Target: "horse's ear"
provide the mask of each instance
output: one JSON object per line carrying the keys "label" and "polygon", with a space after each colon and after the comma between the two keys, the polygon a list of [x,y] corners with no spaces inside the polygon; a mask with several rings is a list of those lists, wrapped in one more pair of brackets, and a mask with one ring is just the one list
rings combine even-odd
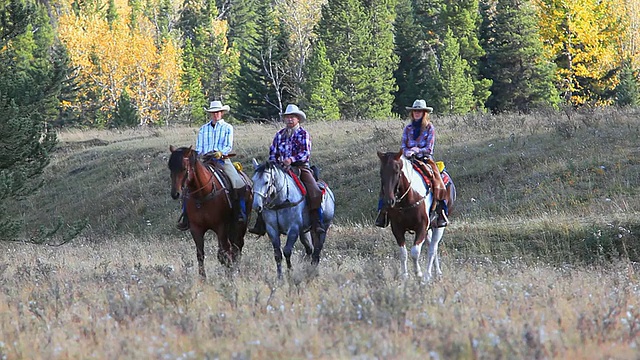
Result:
{"label": "horse's ear", "polygon": [[173,145],[170,145],[169,149],[171,150],[169,151],[173,153],[176,149]]}
{"label": "horse's ear", "polygon": [[380,151],[377,151],[377,155],[381,160],[384,159],[384,155],[386,155]]}
{"label": "horse's ear", "polygon": [[403,152],[401,149],[398,153],[394,154],[394,158],[395,160],[399,160],[401,157],[403,153]]}
{"label": "horse's ear", "polygon": [[252,162],[255,170],[256,169],[257,169],[260,164],[258,162],[255,158],[252,158]]}

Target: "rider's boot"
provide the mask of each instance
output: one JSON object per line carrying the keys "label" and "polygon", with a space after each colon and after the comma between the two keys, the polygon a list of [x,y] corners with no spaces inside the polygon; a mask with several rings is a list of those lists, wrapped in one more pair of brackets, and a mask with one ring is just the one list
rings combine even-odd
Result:
{"label": "rider's boot", "polygon": [[246,187],[235,189],[236,195],[236,210],[238,215],[236,220],[241,223],[247,223],[246,206]]}
{"label": "rider's boot", "polygon": [[384,228],[388,226],[389,225],[389,221],[386,209],[380,209],[378,213],[377,217],[375,221],[375,225],[379,227]]}
{"label": "rider's boot", "polygon": [[387,213],[387,210],[383,208],[383,206],[382,199],[379,199],[378,208],[378,213],[377,217],[375,221],[375,225],[379,227],[384,228],[388,226],[389,225],[389,221]]}
{"label": "rider's boot", "polygon": [[266,233],[266,226],[261,212],[257,212],[257,218],[255,224],[253,228],[249,229],[249,232],[255,234],[259,236],[265,235]]}
{"label": "rider's boot", "polygon": [[440,200],[437,205],[436,208],[436,216],[437,214],[436,227],[439,228],[444,227],[448,225],[448,216],[447,218],[448,208],[445,200]]}
{"label": "rider's boot", "polygon": [[189,221],[185,210],[184,212],[184,209],[179,219],[177,225],[176,223],[176,228],[181,231],[185,231],[189,229]]}
{"label": "rider's boot", "polygon": [[311,226],[314,232],[317,234],[325,233],[326,231],[324,227],[322,216],[322,210],[323,209],[319,208],[318,209],[310,210],[310,214]]}

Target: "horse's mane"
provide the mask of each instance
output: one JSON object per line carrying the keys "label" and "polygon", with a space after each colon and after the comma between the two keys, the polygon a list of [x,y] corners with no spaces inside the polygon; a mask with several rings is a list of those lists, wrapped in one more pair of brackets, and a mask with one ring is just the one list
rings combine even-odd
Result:
{"label": "horse's mane", "polygon": [[[407,179],[414,179],[419,176],[417,171],[413,167],[413,165],[411,161],[402,154],[399,159],[403,164],[402,168],[402,172]],[[397,156],[398,152],[385,152],[383,156],[384,156],[385,163],[388,162],[389,158]],[[427,188],[427,192],[429,191]]]}
{"label": "horse's mane", "polygon": [[258,174],[262,175],[265,171],[272,169],[278,169],[282,171],[282,173],[286,171],[279,165],[275,163],[268,161],[266,161],[266,162],[259,165],[255,168],[254,174]]}
{"label": "horse's mane", "polygon": [[189,150],[193,151],[192,158],[196,159],[195,158],[195,151],[194,151],[189,147],[180,147],[173,151],[169,159],[168,166],[171,171],[178,171],[183,170],[183,165],[182,160],[185,151]]}

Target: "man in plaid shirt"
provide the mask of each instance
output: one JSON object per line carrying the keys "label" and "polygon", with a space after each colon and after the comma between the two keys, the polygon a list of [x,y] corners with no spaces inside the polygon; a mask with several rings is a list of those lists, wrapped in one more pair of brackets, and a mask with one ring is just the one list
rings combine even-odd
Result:
{"label": "man in plaid shirt", "polygon": [[[321,203],[322,199],[322,192],[318,186],[309,165],[311,149],[311,140],[307,131],[301,127],[299,123],[306,120],[306,114],[295,105],[289,104],[284,112],[283,117],[286,126],[276,133],[270,149],[269,161],[280,164],[285,167],[293,167],[297,172],[307,191],[308,206],[312,229],[317,233],[324,233],[325,229],[322,225]],[[252,233],[260,235],[265,235],[266,229],[261,214],[259,214],[254,228],[248,230]]]}

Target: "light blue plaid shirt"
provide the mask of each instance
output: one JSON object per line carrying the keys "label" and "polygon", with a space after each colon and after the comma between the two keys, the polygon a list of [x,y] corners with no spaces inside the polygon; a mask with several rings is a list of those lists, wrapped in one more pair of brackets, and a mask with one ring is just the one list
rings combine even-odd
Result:
{"label": "light blue plaid shirt", "polygon": [[201,127],[198,134],[196,142],[196,152],[201,155],[214,151],[219,151],[224,155],[231,153],[233,142],[233,127],[222,119],[216,122],[215,128],[212,126],[212,122],[210,121]]}

